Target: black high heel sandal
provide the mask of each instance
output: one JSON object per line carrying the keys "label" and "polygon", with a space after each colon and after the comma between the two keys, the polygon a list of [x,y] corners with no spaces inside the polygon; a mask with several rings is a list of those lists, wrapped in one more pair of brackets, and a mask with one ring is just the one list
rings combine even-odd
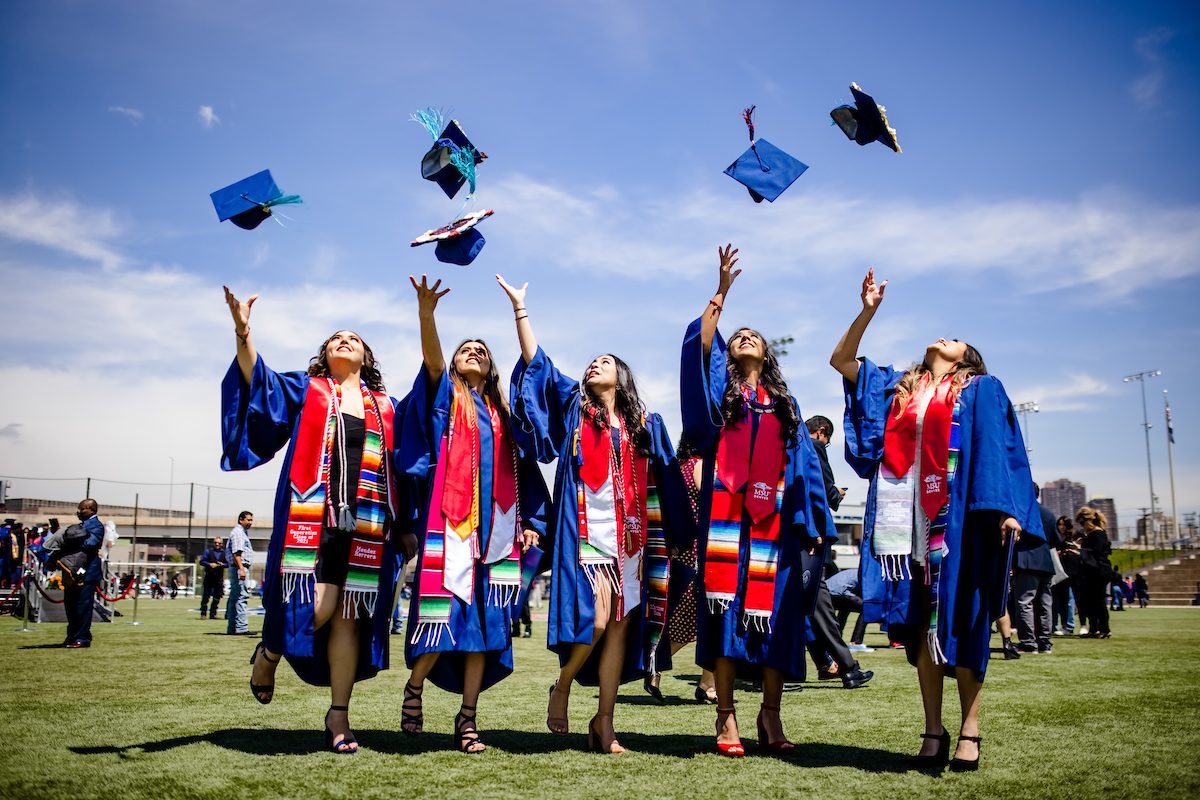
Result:
{"label": "black high heel sandal", "polygon": [[982,737],[976,736],[967,736],[960,733],[959,740],[974,742],[977,746],[977,757],[973,760],[967,760],[954,757],[950,762],[949,766],[952,771],[959,772],[978,771],[981,755],[981,747]]}
{"label": "black high heel sandal", "polygon": [[[477,729],[464,730],[464,726],[468,724],[474,724],[476,719],[476,706],[461,705],[459,713],[455,717],[455,728],[458,749],[462,752],[469,754],[476,754],[484,752],[486,746],[482,741]],[[465,712],[471,711],[469,717]]]}
{"label": "black high heel sandal", "polygon": [[938,740],[938,747],[934,754],[926,755],[915,755],[910,759],[910,763],[913,768],[920,769],[938,768],[943,766],[949,761],[949,753],[950,735],[944,728],[941,734],[922,733],[920,738]]}
{"label": "black high heel sandal", "polygon": [[653,676],[648,674],[644,678],[643,684],[644,690],[660,704],[665,704],[665,699],[659,686],[655,684],[654,679],[658,677],[661,673],[655,673]]}
{"label": "black high heel sandal", "polygon": [[[562,717],[551,717],[548,710],[546,724],[551,733],[560,736],[566,736],[569,732],[569,720],[565,715]],[[553,695],[558,686],[557,682],[549,687],[549,693],[550,699],[552,702]]]}
{"label": "black high heel sandal", "polygon": [[[269,704],[273,698],[274,683],[269,684],[257,685],[253,682],[253,677],[252,675],[249,684],[250,689],[256,700],[261,704]],[[260,641],[256,646],[250,658],[249,662],[252,667],[254,666],[258,655],[261,651],[263,656],[269,663],[278,664],[280,658],[271,659],[267,653],[265,645]],[[261,695],[267,695],[265,699]]]}
{"label": "black high heel sandal", "polygon": [[[423,706],[422,702],[423,686],[420,692],[408,682],[405,683],[402,707],[402,718],[401,729],[404,734],[411,737],[415,737],[423,733]],[[409,705],[411,701],[416,701],[416,706]],[[415,713],[412,712],[415,707]]]}
{"label": "black high heel sandal", "polygon": [[358,744],[354,736],[350,733],[345,734],[341,740],[336,742],[334,740],[335,734],[328,728],[328,717],[330,712],[337,711],[348,711],[348,706],[342,705],[331,705],[328,710],[325,719],[325,739],[326,747],[333,752],[339,754],[354,754],[358,752]]}

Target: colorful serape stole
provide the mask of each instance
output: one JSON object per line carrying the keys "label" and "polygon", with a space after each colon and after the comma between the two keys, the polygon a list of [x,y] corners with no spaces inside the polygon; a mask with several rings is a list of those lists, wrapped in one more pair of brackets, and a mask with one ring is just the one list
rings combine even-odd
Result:
{"label": "colorful serape stole", "polygon": [[[289,478],[291,496],[281,566],[284,603],[297,591],[303,602],[311,602],[318,547],[323,526],[338,527],[338,518],[329,501],[330,464],[336,446],[346,447],[337,435],[342,387],[330,378],[309,380],[298,427]],[[387,469],[385,451],[389,451],[393,433],[393,409],[387,395],[373,393],[364,382],[360,382],[364,409],[365,438],[358,484],[346,583],[343,592],[343,614],[354,619],[360,605],[373,615],[389,515],[394,518],[396,493],[391,472]]]}
{"label": "colorful serape stole", "polygon": [[[945,532],[950,510],[950,496],[947,490],[946,498],[929,525],[927,535],[927,561],[925,567],[925,581],[929,588],[931,612],[927,635],[931,658],[935,664],[944,664],[946,659],[938,638],[938,597],[941,563],[946,552]],[[946,479],[948,489],[955,476],[959,458],[961,430],[960,421],[962,406],[960,399],[955,399],[953,409],[948,440]]]}
{"label": "colorful serape stole", "polygon": [[649,628],[648,646],[650,655],[648,669],[651,675],[656,672],[656,656],[658,644],[667,625],[670,576],[670,558],[662,518],[661,504],[653,467],[648,465],[646,487],[646,538],[643,562],[643,582],[646,587],[647,604],[644,617]]}
{"label": "colorful serape stole", "polygon": [[453,594],[445,585],[445,542],[447,523],[441,510],[446,481],[447,436],[443,436],[439,447],[438,462],[431,496],[429,516],[422,552],[421,569],[417,577],[416,623],[412,627],[411,643],[416,644],[424,633],[426,646],[439,646],[443,633],[452,637],[448,628]]}

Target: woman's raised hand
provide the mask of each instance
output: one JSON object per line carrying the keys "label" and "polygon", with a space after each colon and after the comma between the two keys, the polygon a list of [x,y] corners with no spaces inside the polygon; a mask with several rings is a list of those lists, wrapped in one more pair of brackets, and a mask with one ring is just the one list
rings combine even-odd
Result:
{"label": "woman's raised hand", "polygon": [[886,280],[879,284],[876,284],[873,271],[873,267],[870,267],[863,281],[861,297],[864,308],[873,310],[882,302],[888,281]]}
{"label": "woman's raised hand", "polygon": [[495,276],[497,282],[509,297],[515,311],[524,307],[528,282],[524,283],[519,289],[509,284],[501,275],[497,274]]}
{"label": "woman's raised hand", "polygon": [[243,336],[249,329],[249,318],[252,306],[259,296],[258,294],[252,295],[247,301],[239,301],[227,286],[223,286],[226,301],[233,319],[236,333]]}
{"label": "woman's raised hand", "polygon": [[431,286],[427,285],[427,275],[422,275],[420,285],[410,274],[410,281],[417,293],[419,313],[423,315],[433,313],[440,299],[451,291],[450,288],[440,291],[441,280],[439,279]]}
{"label": "woman's raised hand", "polygon": [[736,279],[742,273],[741,269],[732,269],[738,261],[737,255],[739,251],[733,248],[731,243],[722,248],[718,248],[720,262],[719,283],[718,294],[725,296]]}

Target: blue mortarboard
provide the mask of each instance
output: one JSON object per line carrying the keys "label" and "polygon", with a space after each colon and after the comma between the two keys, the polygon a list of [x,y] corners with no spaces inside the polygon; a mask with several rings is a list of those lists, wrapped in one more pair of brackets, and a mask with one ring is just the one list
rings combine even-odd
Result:
{"label": "blue mortarboard", "polygon": [[486,154],[478,151],[466,136],[459,122],[453,119],[443,125],[442,113],[436,109],[428,108],[412,114],[412,119],[423,125],[435,141],[422,160],[421,167],[422,177],[437,183],[449,198],[453,198],[467,181],[462,172],[453,162],[454,156],[461,151],[469,153],[475,165],[481,164],[487,158]]}
{"label": "blue mortarboard", "polygon": [[751,145],[737,160],[726,169],[725,173],[745,186],[756,203],[766,200],[773,202],[809,167],[764,139],[755,140],[752,116],[754,109],[753,105],[742,113],[749,130]]}
{"label": "blue mortarboard", "polygon": [[471,264],[487,242],[482,235],[474,226],[494,213],[491,209],[470,213],[439,229],[428,231],[415,239],[409,244],[414,247],[436,241],[435,257],[440,261],[465,266]]}
{"label": "blue mortarboard", "polygon": [[841,105],[831,111],[830,116],[847,137],[862,146],[877,141],[898,153],[902,152],[897,139],[895,130],[889,126],[884,107],[879,105],[871,96],[862,91],[856,83],[851,83],[850,89],[854,98],[854,105]]}
{"label": "blue mortarboard", "polygon": [[251,230],[255,228],[271,215],[271,208],[278,205],[302,203],[299,195],[284,195],[273,179],[269,170],[264,170],[245,179],[211,193],[211,198],[220,221],[228,220],[240,228]]}

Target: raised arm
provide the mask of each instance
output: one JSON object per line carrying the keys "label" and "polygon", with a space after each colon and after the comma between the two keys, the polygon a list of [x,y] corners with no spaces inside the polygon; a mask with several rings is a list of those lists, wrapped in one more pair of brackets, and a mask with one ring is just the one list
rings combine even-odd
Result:
{"label": "raised arm", "polygon": [[738,260],[737,256],[738,250],[728,244],[723,248],[718,248],[720,263],[718,289],[701,314],[701,340],[704,360],[708,359],[720,316],[727,294],[733,283],[741,273],[741,269],[732,269]]}
{"label": "raised arm", "polygon": [[522,285],[519,289],[507,283],[501,275],[496,274],[495,278],[508,296],[512,304],[514,312],[518,337],[524,362],[528,365],[536,355],[538,347],[537,341],[532,329],[526,305],[526,295],[528,282]]}
{"label": "raised arm", "polygon": [[858,349],[863,335],[883,299],[888,280],[884,280],[881,284],[876,284],[872,266],[863,280],[861,296],[863,308],[840,339],[830,358],[830,365],[835,369],[851,384],[856,383],[859,369],[858,359]]}
{"label": "raised arm", "polygon": [[430,381],[435,383],[440,380],[446,365],[435,323],[435,310],[439,300],[450,292],[449,288],[438,292],[442,280],[438,279],[431,287],[427,282],[427,277],[423,275],[420,284],[410,274],[410,281],[417,293],[421,343],[424,365]]}
{"label": "raised arm", "polygon": [[249,317],[252,305],[257,299],[259,295],[253,295],[246,301],[239,301],[233,294],[228,287],[224,286],[225,299],[230,310],[233,319],[236,339],[236,357],[242,377],[248,386],[251,382],[253,370],[258,357],[250,335]]}

